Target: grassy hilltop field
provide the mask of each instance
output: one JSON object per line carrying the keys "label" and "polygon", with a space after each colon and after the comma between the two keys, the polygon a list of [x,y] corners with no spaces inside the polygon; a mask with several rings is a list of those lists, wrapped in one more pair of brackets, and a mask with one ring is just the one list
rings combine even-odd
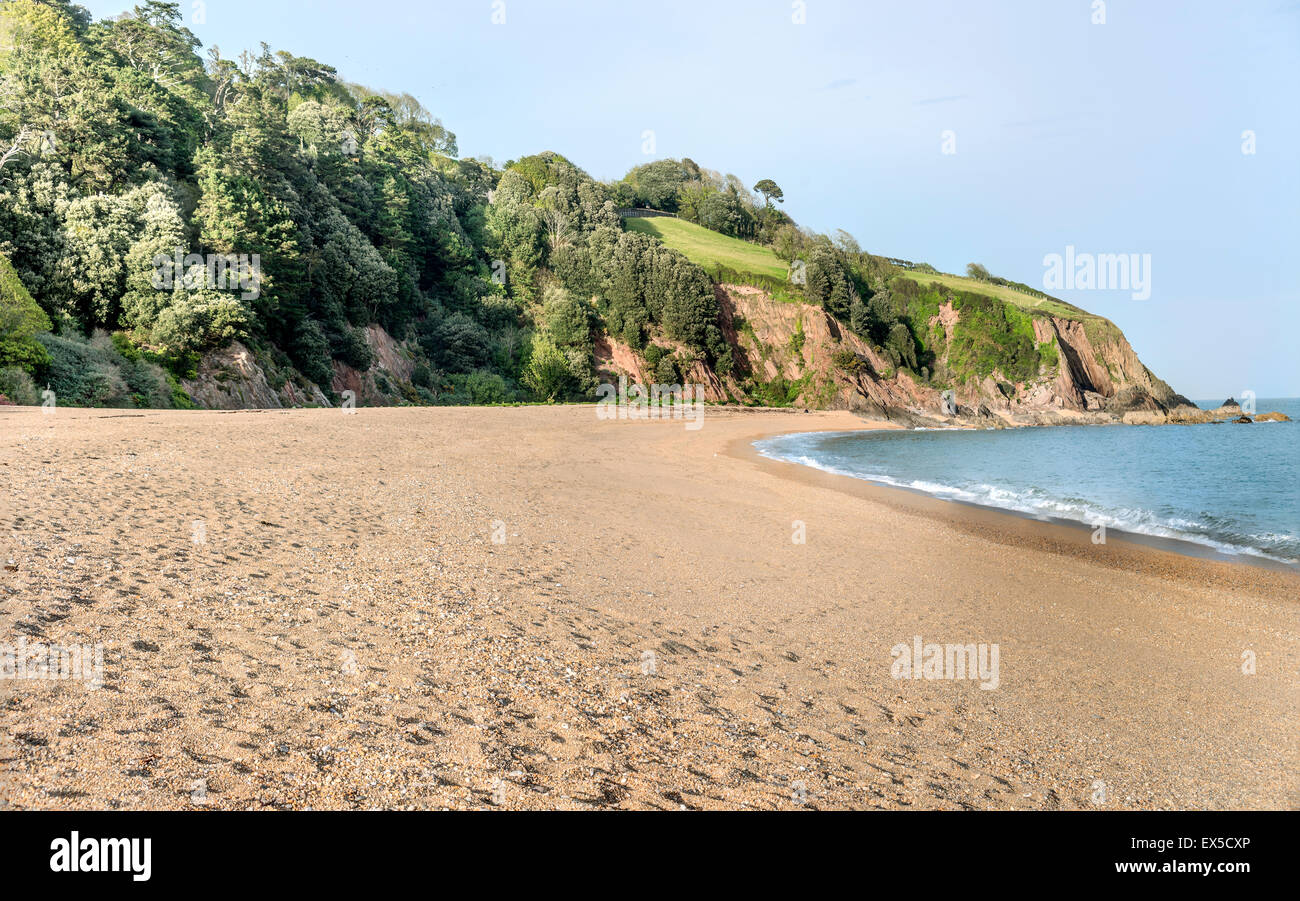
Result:
{"label": "grassy hilltop field", "polygon": [[[667,216],[630,218],[625,221],[626,229],[653,236],[707,270],[714,271],[720,269],[753,278],[787,281],[790,275],[790,264],[780,259],[770,248],[715,232],[691,222]],[[1101,319],[1070,304],[1041,294],[1030,293],[1022,287],[933,271],[911,271],[903,269],[896,277],[910,280],[920,285],[937,284],[947,289],[992,297],[1028,311],[1034,310],[1059,315]]]}
{"label": "grassy hilltop field", "polygon": [[[792,266],[778,257],[770,248],[725,235],[688,221],[667,216],[631,217],[624,222],[627,229],[652,236],[710,272],[725,272],[744,280],[789,282]],[[1022,310],[1098,323],[1110,321],[1058,299],[1002,279],[990,280],[937,272],[928,266],[922,270],[898,269],[894,278],[907,280],[922,286],[937,285],[944,289],[996,299]]]}
{"label": "grassy hilltop field", "polygon": [[740,274],[783,282],[788,280],[790,266],[775,255],[770,248],[727,236],[681,219],[664,217],[649,218],[630,218],[625,221],[627,229],[655,237],[671,249],[679,252],[692,262],[711,270],[722,267]]}

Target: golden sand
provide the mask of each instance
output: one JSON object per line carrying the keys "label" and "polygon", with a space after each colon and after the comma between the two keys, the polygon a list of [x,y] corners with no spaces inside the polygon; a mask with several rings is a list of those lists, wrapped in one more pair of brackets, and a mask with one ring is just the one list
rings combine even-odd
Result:
{"label": "golden sand", "polygon": [[[0,643],[103,647],[102,681],[0,679],[0,802],[18,808],[795,808],[1216,808],[1300,806],[1300,635],[1296,575],[1189,558],[1116,540],[1093,546],[1087,532],[978,511],[755,457],[750,442],[776,432],[863,427],[847,413],[709,411],[699,432],[675,422],[598,421],[591,407],[498,409],[365,409],[216,413],[0,409]],[[1000,669],[996,690],[969,679],[894,679],[892,648],[917,636],[926,642],[998,644]]]}

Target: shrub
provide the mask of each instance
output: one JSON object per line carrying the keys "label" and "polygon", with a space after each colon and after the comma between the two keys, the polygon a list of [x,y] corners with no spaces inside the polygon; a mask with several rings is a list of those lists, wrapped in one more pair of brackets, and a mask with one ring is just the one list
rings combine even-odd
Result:
{"label": "shrub", "polygon": [[50,362],[38,370],[41,379],[54,391],[59,405],[86,407],[131,407],[152,408],[191,407],[192,403],[180,388],[178,382],[159,366],[137,354],[129,358],[120,352],[115,341],[102,331],[89,339],[70,336],[43,335],[40,339],[48,352]]}
{"label": "shrub", "polygon": [[861,374],[869,369],[867,362],[850,349],[844,348],[835,352],[832,358],[834,365],[841,370],[854,374]]}
{"label": "shrub", "polygon": [[549,402],[565,397],[573,389],[574,379],[570,369],[568,358],[553,342],[541,335],[534,335],[530,358],[522,376],[524,384],[531,390],[537,398]]}
{"label": "shrub", "polygon": [[434,386],[433,373],[429,366],[424,362],[416,363],[412,374],[411,381],[414,386],[428,390],[432,390]]}
{"label": "shrub", "polygon": [[24,370],[15,366],[0,369],[0,396],[6,399],[10,403],[23,406],[32,406],[39,405],[41,400],[39,390],[29,374]]}
{"label": "shrub", "polygon": [[472,372],[487,362],[490,356],[491,348],[488,333],[484,328],[465,313],[457,312],[449,316],[440,323],[424,344],[426,351],[443,369],[453,372]]}
{"label": "shrub", "polygon": [[1032,322],[1029,315],[1001,301],[979,295],[962,292],[953,292],[953,305],[961,315],[955,327],[949,354],[949,364],[961,377],[982,379],[998,370],[1011,382],[1027,381],[1037,375],[1041,355],[1035,343]]}
{"label": "shrub", "polygon": [[155,391],[145,390],[141,394],[136,406],[149,407],[172,407],[178,409],[195,409],[196,405],[180,384],[180,378],[196,379],[199,355],[193,352],[170,357],[133,345],[125,332],[116,332],[111,335],[111,343],[117,352],[135,372],[126,378],[129,385],[134,377],[137,385],[144,384],[152,388],[156,374],[164,377],[165,387]]}
{"label": "shrub", "polygon": [[498,374],[483,370],[479,370],[469,375],[466,380],[466,388],[472,403],[480,405],[505,403],[508,397],[507,386],[504,379]]}
{"label": "shrub", "polygon": [[37,333],[49,330],[51,325],[48,318],[29,294],[6,256],[0,253],[0,366],[16,366],[28,371],[49,362],[48,354],[43,346],[35,337]]}
{"label": "shrub", "polygon": [[330,341],[333,357],[362,372],[369,370],[374,362],[374,354],[365,338],[365,331],[341,323],[336,331],[330,334]]}
{"label": "shrub", "polygon": [[673,356],[662,356],[658,362],[654,369],[654,376],[657,383],[664,384],[679,384],[681,378],[676,361]]}
{"label": "shrub", "polygon": [[791,336],[789,342],[790,349],[796,354],[801,354],[806,338],[802,318],[797,323],[795,332]]}
{"label": "shrub", "polygon": [[724,378],[731,374],[734,367],[734,361],[730,347],[726,346],[717,355],[714,364],[714,370],[719,377]]}
{"label": "shrub", "polygon": [[783,375],[779,374],[769,382],[763,382],[755,377],[752,382],[751,394],[764,406],[777,407],[786,407],[792,405],[803,391],[805,382],[808,376],[788,382]]}
{"label": "shrub", "polygon": [[1049,369],[1055,369],[1059,364],[1059,351],[1054,340],[1039,344],[1037,348],[1040,360],[1042,365]]}
{"label": "shrub", "polygon": [[72,337],[48,335],[42,338],[51,360],[42,370],[43,380],[55,393],[58,405],[88,407],[113,407],[132,406],[130,391],[117,366],[89,342]]}

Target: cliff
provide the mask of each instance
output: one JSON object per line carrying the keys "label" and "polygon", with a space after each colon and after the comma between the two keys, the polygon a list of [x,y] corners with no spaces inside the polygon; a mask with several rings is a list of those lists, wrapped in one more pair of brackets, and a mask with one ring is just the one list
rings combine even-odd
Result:
{"label": "cliff", "polygon": [[[998,363],[1003,348],[988,348],[983,362],[987,371],[965,359],[955,359],[964,339],[969,341],[960,305],[945,295],[925,324],[931,337],[922,373],[895,366],[882,348],[861,337],[818,306],[775,299],[762,289],[741,285],[717,285],[722,331],[733,352],[733,371],[722,377],[695,361],[686,379],[705,386],[710,401],[850,410],[871,418],[898,420],[911,424],[976,424],[986,427],[1078,423],[1143,422],[1200,422],[1219,417],[1201,411],[1157,377],[1143,364],[1121,331],[1110,322],[1080,311],[1076,318],[1055,313],[1027,314],[1038,356],[1037,365],[1013,378]],[[601,378],[627,377],[648,384],[656,379],[644,353],[607,338],[596,346]],[[904,310],[913,315],[924,312],[923,302]],[[658,340],[658,347],[673,352],[672,343]]]}
{"label": "cliff", "polygon": [[[272,409],[296,407],[330,407],[334,405],[323,390],[290,367],[277,368],[270,352],[253,350],[237,340],[225,347],[202,356],[194,378],[182,380],[181,385],[198,407],[208,409]],[[364,372],[339,360],[333,360],[333,378],[329,387],[338,399],[351,391],[357,406],[390,406],[406,400],[415,367],[412,350],[395,340],[381,327],[372,325],[361,331],[374,362]]]}

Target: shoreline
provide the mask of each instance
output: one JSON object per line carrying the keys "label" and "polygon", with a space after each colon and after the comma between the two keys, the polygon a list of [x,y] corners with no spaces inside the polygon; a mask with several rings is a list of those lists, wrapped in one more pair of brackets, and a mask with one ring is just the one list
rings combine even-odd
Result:
{"label": "shoreline", "polygon": [[[1172,553],[1181,558],[1206,562],[1246,566],[1293,576],[1300,586],[1300,565],[1258,554],[1227,552],[1189,538],[1162,536],[1107,526],[1105,545],[1094,545],[1091,540],[1092,525],[1062,517],[1042,517],[1020,510],[935,495],[923,490],[825,470],[817,467],[765,455],[753,445],[768,438],[797,434],[836,434],[855,430],[811,430],[802,432],[780,432],[758,436],[749,441],[746,449],[743,439],[733,443],[728,452],[740,459],[755,459],[848,481],[841,490],[850,491],[848,484],[867,485],[882,492],[878,498],[904,509],[953,521],[978,519],[996,530],[1000,520],[1004,517],[1051,528],[1044,534],[1032,536],[1037,539],[1051,538],[1056,543],[1075,552],[1093,552],[1114,542],[1125,544],[1131,548]],[[972,511],[970,517],[943,516],[945,509],[952,505]],[[1001,522],[1002,528],[1009,538],[1025,535],[1024,529],[1013,529],[1009,522]],[[786,477],[795,477],[783,469],[770,469]],[[1102,561],[1112,565],[1118,561],[1102,557]]]}

